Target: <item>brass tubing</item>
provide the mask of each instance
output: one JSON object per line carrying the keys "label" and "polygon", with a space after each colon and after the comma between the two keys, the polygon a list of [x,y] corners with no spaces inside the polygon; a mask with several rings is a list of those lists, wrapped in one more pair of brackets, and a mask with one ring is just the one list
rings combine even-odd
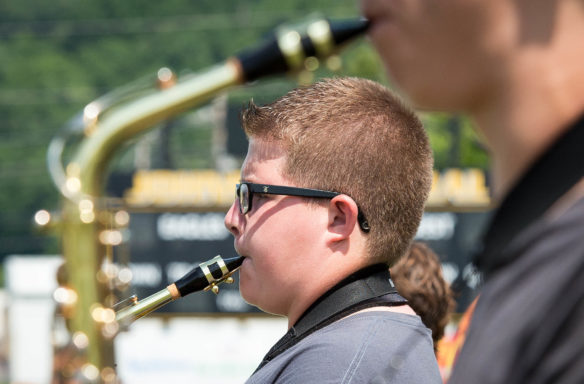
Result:
{"label": "brass tubing", "polygon": [[91,309],[98,303],[104,303],[105,290],[96,279],[96,273],[102,264],[106,249],[98,240],[99,227],[96,223],[98,207],[103,188],[105,171],[114,151],[126,140],[164,120],[213,97],[221,90],[238,83],[240,79],[238,68],[231,60],[224,64],[213,68],[174,87],[161,91],[114,111],[104,119],[84,142],[67,168],[68,178],[76,178],[80,181],[79,192],[64,202],[63,249],[68,269],[75,273],[69,273],[71,286],[78,292],[82,292],[78,300],[75,316],[72,321],[73,330],[85,333],[89,341],[88,360],[97,367],[110,366],[114,363],[112,342],[99,336],[99,325],[91,319]]}
{"label": "brass tubing", "polygon": [[116,313],[116,320],[123,325],[128,324],[150,313],[176,299],[178,297],[173,297],[171,291],[168,287],[140,301],[135,304],[123,309]]}
{"label": "brass tubing", "polygon": [[229,60],[224,63],[199,74],[172,87],[147,96],[131,103],[118,110],[111,112],[104,120],[99,122],[98,126],[90,136],[85,140],[71,163],[73,171],[79,167],[82,192],[94,196],[98,195],[102,189],[102,175],[107,162],[116,149],[124,142],[142,132],[171,117],[181,113],[214,97],[222,90],[241,83],[243,78],[236,60]]}

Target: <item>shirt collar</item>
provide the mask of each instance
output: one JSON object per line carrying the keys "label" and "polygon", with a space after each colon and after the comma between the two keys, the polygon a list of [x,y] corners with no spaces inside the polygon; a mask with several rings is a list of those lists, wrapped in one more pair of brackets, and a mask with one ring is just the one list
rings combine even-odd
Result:
{"label": "shirt collar", "polygon": [[268,352],[256,370],[260,369],[271,360],[312,333],[339,319],[363,309],[378,306],[395,306],[407,304],[407,300],[399,295],[390,277],[388,266],[384,264],[376,264],[358,271],[344,279],[328,291],[309,307],[294,325]]}
{"label": "shirt collar", "polygon": [[507,247],[516,236],[525,228],[542,217],[551,206],[574,185],[584,177],[584,115],[575,123],[541,156],[535,162],[514,187],[506,196],[493,215],[489,226],[482,241],[482,249],[474,258],[474,262],[481,271],[487,276],[497,269],[514,261],[520,256],[505,252]]}

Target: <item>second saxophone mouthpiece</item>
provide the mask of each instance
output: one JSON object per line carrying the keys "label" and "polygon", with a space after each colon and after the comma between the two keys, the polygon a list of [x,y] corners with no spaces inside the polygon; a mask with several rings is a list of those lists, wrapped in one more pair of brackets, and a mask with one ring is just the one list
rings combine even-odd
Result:
{"label": "second saxophone mouthpiece", "polygon": [[290,71],[298,70],[303,64],[303,58],[311,56],[321,57],[330,55],[345,43],[356,37],[365,33],[369,27],[369,21],[363,18],[331,21],[325,19],[318,19],[313,22],[301,33],[292,29],[286,33],[282,33],[272,39],[265,42],[261,46],[237,55],[237,60],[241,67],[243,78],[247,81],[253,81],[265,76],[283,73]]}

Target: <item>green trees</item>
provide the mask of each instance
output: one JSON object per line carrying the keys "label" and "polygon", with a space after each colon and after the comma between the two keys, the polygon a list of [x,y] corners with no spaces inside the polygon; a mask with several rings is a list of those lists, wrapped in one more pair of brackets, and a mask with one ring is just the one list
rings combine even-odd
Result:
{"label": "green trees", "polygon": [[[205,0],[171,0],[156,2],[105,0],[97,2],[20,0],[0,3],[0,259],[9,254],[59,252],[57,241],[35,233],[32,224],[33,213],[42,208],[58,209],[59,197],[46,171],[46,150],[51,139],[66,121],[96,97],[147,75],[153,76],[160,67],[167,66],[178,72],[201,70],[257,43],[277,25],[300,19],[315,11],[332,18],[359,17],[358,4],[352,0],[292,0],[275,2],[265,0],[227,1]],[[460,145],[458,165],[488,166],[484,155],[477,156],[468,124],[465,120],[458,130],[449,125],[449,117],[430,117],[426,121],[436,152],[438,167],[448,166],[452,132],[459,132],[457,141]],[[337,74],[367,77],[388,84],[376,54],[364,39],[343,52],[343,67]],[[292,76],[267,81],[234,92],[230,99],[240,104],[251,95],[257,100],[270,100],[297,84]],[[210,149],[208,127],[186,134],[188,122],[179,123],[175,131],[202,142],[199,152]],[[176,166],[209,166],[202,159],[205,154],[190,154],[181,148],[184,140],[170,138],[179,153],[193,158],[182,159]],[[334,72],[321,68],[315,76],[331,76]]]}

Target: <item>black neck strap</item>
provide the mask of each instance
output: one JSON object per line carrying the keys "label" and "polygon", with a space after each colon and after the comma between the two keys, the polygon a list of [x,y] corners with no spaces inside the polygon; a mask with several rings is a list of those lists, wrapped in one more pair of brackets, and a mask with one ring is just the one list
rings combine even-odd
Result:
{"label": "black neck strap", "polygon": [[504,251],[511,241],[519,232],[538,219],[563,195],[573,186],[584,177],[584,157],[582,153],[584,146],[584,117],[582,117],[539,158],[505,198],[495,213],[483,240],[483,250],[475,256],[474,263],[487,275],[499,268],[514,261],[514,257]]}
{"label": "black neck strap", "polygon": [[310,334],[341,318],[366,308],[377,306],[395,306],[407,304],[407,300],[398,294],[391,279],[387,264],[378,264],[363,269],[349,276],[327,292],[308,308],[291,329],[272,347],[256,370],[260,369],[271,360]]}

